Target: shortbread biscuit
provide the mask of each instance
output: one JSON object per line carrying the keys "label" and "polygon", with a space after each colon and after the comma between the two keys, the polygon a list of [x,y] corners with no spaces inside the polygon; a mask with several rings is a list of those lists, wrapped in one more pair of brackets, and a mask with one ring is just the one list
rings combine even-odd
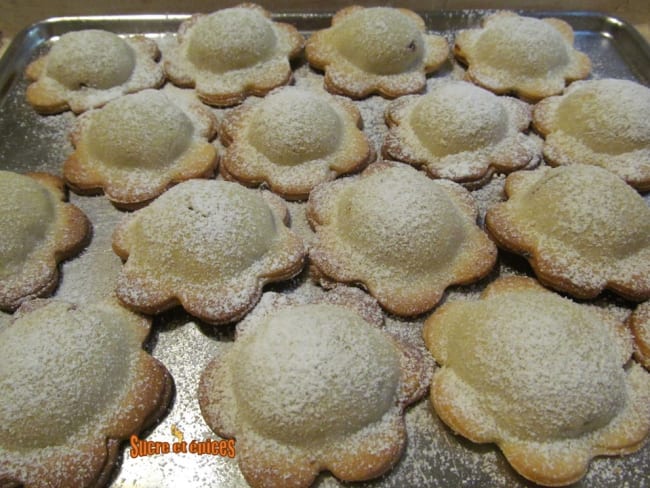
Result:
{"label": "shortbread biscuit", "polygon": [[108,31],[89,29],[63,34],[48,53],[34,61],[27,67],[26,76],[34,82],[28,86],[26,93],[27,101],[40,113],[49,114],[62,112],[69,109],[76,113],[101,106],[111,100],[126,94],[160,86],[164,81],[163,69],[155,62],[159,55],[159,50],[155,42],[142,36],[134,36],[122,38]]}
{"label": "shortbread biscuit", "polygon": [[446,178],[472,188],[480,186],[488,182],[494,172],[505,173],[520,169],[533,167],[540,163],[542,142],[538,137],[525,134],[531,123],[531,107],[525,103],[510,97],[499,97],[472,84],[460,81],[434,80],[427,95],[403,97],[391,103],[386,111],[385,118],[390,129],[385,139],[382,150],[384,157],[401,161],[423,168],[434,178]]}
{"label": "shortbread biscuit", "polygon": [[212,176],[218,163],[216,148],[208,142],[215,134],[217,121],[211,111],[198,100],[192,91],[179,89],[169,84],[163,90],[145,90],[110,102],[102,108],[84,113],[78,120],[71,139],[76,149],[63,165],[63,173],[66,180],[75,191],[82,193],[96,193],[102,190],[117,207],[130,208],[141,206],[162,193],[173,184],[192,178]]}
{"label": "shortbread biscuit", "polygon": [[89,241],[92,226],[84,213],[75,206],[65,202],[64,184],[60,178],[44,173],[32,173],[24,175],[0,170],[0,227],[2,231],[0,238],[0,310],[13,311],[25,300],[50,294],[57,286],[59,279],[58,263],[79,253]]}
{"label": "shortbread biscuit", "polygon": [[375,478],[387,471],[399,460],[406,444],[406,430],[403,416],[405,407],[423,396],[426,392],[433,364],[427,361],[426,354],[393,338],[378,327],[384,321],[377,303],[366,295],[364,299],[337,289],[329,294],[339,296],[306,303],[274,293],[265,293],[258,307],[237,327],[238,334],[233,347],[224,355],[214,358],[202,374],[199,390],[199,404],[207,424],[221,436],[236,438],[238,465],[251,487],[306,487],[312,484],[319,472],[327,470],[343,481],[355,481]]}
{"label": "shortbread biscuit", "polygon": [[628,319],[629,324],[635,340],[635,357],[645,368],[650,370],[650,301],[646,301],[638,306]]}
{"label": "shortbread biscuit", "polygon": [[602,167],[616,174],[640,191],[650,190],[650,98],[650,89],[633,81],[613,79],[602,79],[576,82],[566,89],[563,95],[546,99],[535,106],[533,117],[534,128],[546,138],[543,151],[545,160],[553,166],[576,164],[591,164]]}
{"label": "shortbread biscuit", "polygon": [[425,312],[437,304],[447,287],[456,284],[468,284],[485,276],[495,264],[497,252],[495,245],[476,224],[477,211],[469,192],[457,184],[446,180],[432,180],[411,167],[397,163],[377,163],[368,167],[361,175],[323,184],[312,190],[306,213],[317,235],[310,251],[310,258],[316,273],[339,282],[360,284],[389,311],[398,315],[411,316]]}
{"label": "shortbread biscuit", "polygon": [[173,391],[172,379],[165,367],[141,348],[150,330],[150,322],[111,302],[78,306],[54,300],[37,300],[23,304],[10,325],[0,330],[0,424],[0,485],[38,487],[69,486],[80,487],[103,486],[110,480],[111,473],[119,461],[121,442],[142,431],[164,415]]}
{"label": "shortbread biscuit", "polygon": [[301,239],[286,227],[289,212],[281,199],[273,194],[245,188],[237,183],[212,180],[189,180],[172,188],[146,207],[126,217],[118,226],[113,237],[113,250],[126,262],[118,279],[116,293],[122,303],[132,309],[144,313],[155,314],[180,304],[187,312],[211,324],[227,323],[243,317],[260,298],[263,284],[288,279],[299,273],[303,266],[305,251]]}
{"label": "shortbread biscuit", "polygon": [[489,16],[484,19],[482,28],[461,31],[456,35],[454,49],[455,56],[468,66],[466,74],[467,79],[498,94],[514,93],[522,98],[533,101],[561,93],[567,82],[586,78],[591,70],[591,61],[587,55],[573,48],[574,34],[570,25],[562,20],[554,18],[539,19],[521,16],[512,12],[504,11]]}
{"label": "shortbread biscuit", "polygon": [[333,93],[345,95],[355,98],[362,98],[374,93],[390,98],[422,91],[425,87],[426,75],[438,69],[448,59],[449,46],[443,37],[426,33],[426,27],[422,17],[407,9],[383,7],[366,8],[358,6],[343,8],[333,16],[331,27],[314,33],[308,40],[306,46],[306,55],[310,65],[325,72],[324,82],[326,89]]}
{"label": "shortbread biscuit", "polygon": [[578,298],[594,298],[607,288],[628,299],[639,301],[650,298],[650,208],[634,189],[613,174],[599,167],[587,165],[572,165],[555,168],[543,168],[537,171],[514,173],[507,178],[505,188],[509,201],[498,204],[489,209],[486,216],[486,228],[499,246],[526,257],[541,282],[558,290],[569,293]]}
{"label": "shortbread biscuit", "polygon": [[584,476],[592,458],[602,455],[619,455],[633,452],[642,447],[650,432],[650,374],[631,360],[632,346],[628,332],[614,312],[575,303],[543,288],[531,278],[507,277],[499,279],[487,287],[480,300],[448,302],[435,311],[425,324],[423,332],[425,343],[441,367],[434,372],[430,396],[435,411],[453,430],[474,442],[497,444],[514,469],[527,478],[542,485],[561,486],[575,482]]}
{"label": "shortbread biscuit", "polygon": [[360,129],[361,117],[358,110],[349,100],[317,93],[294,87],[284,87],[255,103],[247,103],[226,115],[220,131],[221,140],[227,147],[222,157],[222,173],[247,185],[254,186],[264,183],[274,192],[288,199],[306,199],[314,186],[334,179],[340,175],[358,171],[367,165],[375,156],[370,143]]}
{"label": "shortbread biscuit", "polygon": [[178,45],[164,58],[164,69],[170,80],[177,85],[184,87],[194,87],[201,100],[208,104],[218,106],[231,106],[240,103],[249,95],[263,96],[274,88],[288,83],[293,76],[289,60],[295,58],[302,50],[304,39],[293,26],[285,23],[273,22],[269,13],[257,4],[245,3],[233,8],[219,10],[210,14],[197,14],[181,24],[178,34]]}

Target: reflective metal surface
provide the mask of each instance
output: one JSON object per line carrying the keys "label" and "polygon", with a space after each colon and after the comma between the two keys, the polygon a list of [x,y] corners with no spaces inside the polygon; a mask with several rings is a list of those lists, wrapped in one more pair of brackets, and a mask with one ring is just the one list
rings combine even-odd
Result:
{"label": "reflective metal surface", "polygon": [[[101,28],[124,34],[143,33],[159,41],[163,50],[173,39],[173,33],[184,16],[158,16],[56,18],[35,25],[19,34],[0,62],[0,168],[22,172],[37,170],[60,174],[62,163],[73,149],[66,138],[76,116],[70,113],[52,116],[39,116],[25,103],[23,71],[27,63],[43,50],[45,43],[68,31],[89,28]],[[494,445],[477,445],[456,436],[436,418],[426,397],[406,413],[409,438],[405,456],[392,471],[380,479],[358,485],[383,487],[428,486],[525,486],[529,484],[514,472]],[[198,378],[204,365],[213,357],[226,351],[233,339],[234,326],[212,327],[198,322],[179,309],[156,317],[149,348],[170,370],[176,385],[175,400],[167,417],[147,435],[147,439],[173,443],[172,426],[183,434],[186,441],[216,438],[201,418],[196,397]],[[576,29],[576,46],[590,55],[593,62],[593,78],[611,77],[635,79],[650,85],[650,50],[644,40],[628,25],[606,15],[578,13],[550,13],[567,21]],[[111,293],[121,263],[111,249],[111,235],[115,225],[123,215],[103,197],[82,197],[72,194],[70,200],[84,210],[93,222],[94,234],[91,244],[81,256],[63,263],[63,278],[55,297],[80,302],[91,301]],[[126,443],[121,465],[112,482],[113,487],[247,487],[234,459],[188,453],[132,458]],[[578,486],[618,487],[647,485],[650,471],[650,445],[628,457],[594,459],[586,477]],[[451,41],[456,30],[478,25],[485,11],[436,11],[422,13],[430,29],[444,35]],[[448,292],[446,299],[476,294],[500,274],[532,274],[527,263],[519,258],[502,253],[497,268],[489,277],[470,287],[457,287]],[[387,102],[377,96],[358,102],[368,134],[378,148],[384,134],[383,110]],[[329,25],[330,15],[305,13],[278,15],[281,20],[296,24],[304,34]],[[488,206],[502,198],[503,177],[496,177],[485,187],[473,192],[483,216]],[[423,319],[408,321],[387,317],[387,327],[418,340]],[[321,86],[323,77],[300,60],[296,65],[296,84]],[[290,203],[294,227],[308,239],[310,231],[306,223],[303,204]],[[624,318],[633,305],[608,295],[596,303],[614,310]],[[296,293],[309,285],[304,273],[291,284],[269,287],[277,292]],[[318,478],[316,487],[338,486],[339,482],[327,473]],[[460,68],[449,63],[436,77],[461,75]]]}

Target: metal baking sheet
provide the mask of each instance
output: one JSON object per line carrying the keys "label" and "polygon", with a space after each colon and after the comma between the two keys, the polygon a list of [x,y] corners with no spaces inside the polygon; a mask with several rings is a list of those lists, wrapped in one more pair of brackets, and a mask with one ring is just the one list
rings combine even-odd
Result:
{"label": "metal baking sheet", "polygon": [[[72,151],[67,135],[76,117],[69,112],[53,116],[39,116],[24,101],[24,68],[47,44],[65,32],[88,28],[100,28],[123,34],[144,34],[159,41],[163,52],[185,15],[126,16],[53,18],[33,25],[17,36],[0,61],[0,168],[21,172],[38,170],[59,174],[62,163]],[[408,445],[404,456],[393,470],[381,478],[357,485],[382,487],[429,486],[527,486],[531,485],[512,470],[495,445],[477,445],[455,435],[438,420],[426,398],[407,410]],[[228,349],[233,339],[234,326],[214,327],[203,324],[177,309],[156,317],[148,349],[167,366],[174,378],[176,389],[174,402],[167,417],[146,436],[151,441],[173,442],[172,426],[181,431],[186,441],[214,439],[215,435],[204,422],[199,411],[196,395],[199,374],[209,359]],[[560,17],[570,23],[576,32],[576,47],[590,55],[593,62],[593,78],[613,77],[633,79],[650,86],[650,48],[643,38],[628,24],[608,15],[584,12],[529,12],[528,15]],[[121,263],[111,249],[111,237],[115,224],[124,216],[102,196],[83,197],[71,193],[70,200],[84,210],[93,222],[94,232],[92,242],[82,255],[62,264],[63,278],[54,297],[84,303],[110,295]],[[234,459],[208,455],[172,454],[133,458],[126,442],[121,465],[110,484],[114,487],[247,487]],[[633,455],[594,459],[587,475],[577,486],[647,486],[650,469],[650,444]],[[457,29],[479,26],[481,18],[490,11],[434,11],[421,13],[431,31],[442,34],[451,42]],[[502,253],[495,271],[487,278],[470,287],[454,287],[447,293],[446,300],[466,295],[476,296],[491,281],[501,274],[532,274],[527,263],[520,258]],[[384,136],[383,110],[387,102],[378,96],[357,102],[364,119],[365,129],[377,147]],[[302,12],[277,14],[275,19],[294,24],[305,34],[330,25],[331,14]],[[489,185],[473,192],[482,216],[490,205],[502,198],[503,176],[496,176]],[[418,341],[423,318],[408,321],[387,316],[387,327]],[[301,60],[296,63],[296,84],[322,84],[322,76]],[[594,303],[626,317],[634,305],[607,294]],[[290,203],[293,225],[307,240],[310,236],[303,204]],[[288,285],[276,285],[267,288],[286,293],[297,293],[310,286],[304,273]],[[451,62],[434,77],[460,77],[463,71]],[[334,477],[324,472],[314,486],[327,487],[341,485]],[[219,117],[224,111],[214,109]]]}

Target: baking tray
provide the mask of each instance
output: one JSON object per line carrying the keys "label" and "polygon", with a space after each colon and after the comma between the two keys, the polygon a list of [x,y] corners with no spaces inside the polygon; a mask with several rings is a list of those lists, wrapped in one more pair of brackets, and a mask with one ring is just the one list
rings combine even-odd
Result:
{"label": "baking tray", "polygon": [[[173,41],[173,34],[186,15],[132,15],[54,18],[30,26],[17,36],[0,61],[0,168],[21,172],[38,170],[59,174],[62,163],[72,150],[67,135],[76,117],[69,112],[53,116],[39,116],[24,101],[25,82],[23,75],[25,65],[41,53],[48,42],[69,31],[87,28],[101,28],[121,34],[142,34],[157,40],[163,50]],[[403,457],[392,471],[379,479],[354,485],[371,487],[442,486],[532,486],[513,471],[495,445],[477,445],[455,435],[438,420],[426,398],[407,410],[408,445]],[[200,415],[196,395],[199,374],[208,360],[228,349],[233,341],[234,326],[214,327],[201,323],[177,309],[156,317],[148,349],[167,366],[174,378],[176,389],[174,402],[167,417],[147,435],[149,440],[173,442],[172,426],[183,432],[186,441],[214,439],[215,435],[207,426]],[[558,17],[572,25],[576,33],[576,47],[590,55],[593,62],[593,78],[613,77],[633,79],[650,86],[650,47],[630,25],[612,16],[589,12],[521,12],[528,15]],[[81,303],[93,301],[111,294],[121,263],[111,249],[111,237],[114,227],[123,215],[103,197],[83,197],[71,194],[69,198],[91,218],[94,228],[93,240],[82,255],[63,264],[62,281],[54,297]],[[234,459],[188,454],[171,454],[131,459],[128,443],[123,451],[123,460],[112,481],[112,487],[247,487]],[[577,486],[649,486],[650,444],[633,455],[594,459],[587,475]],[[487,10],[420,12],[431,31],[444,35],[451,42],[457,30],[479,25]],[[499,263],[489,277],[470,287],[455,287],[448,291],[445,300],[478,295],[485,286],[501,274],[532,274],[525,260],[500,251]],[[364,119],[364,129],[378,149],[384,134],[383,110],[387,102],[378,96],[357,102]],[[330,25],[331,13],[276,13],[275,19],[295,24],[304,35]],[[487,186],[473,192],[482,217],[489,206],[502,198],[504,178],[497,175]],[[408,321],[387,316],[386,328],[419,342],[423,317]],[[304,204],[289,203],[293,226],[308,242],[311,236],[304,214]],[[303,60],[295,64],[297,85],[321,85],[323,77],[309,68]],[[606,295],[594,303],[626,317],[634,305],[610,295]],[[310,286],[305,273],[287,284],[270,286],[266,289],[288,293],[300,293]],[[450,61],[435,77],[460,77],[461,68]],[[341,485],[331,474],[323,473],[314,486],[325,487]],[[215,109],[220,117],[224,111]]]}

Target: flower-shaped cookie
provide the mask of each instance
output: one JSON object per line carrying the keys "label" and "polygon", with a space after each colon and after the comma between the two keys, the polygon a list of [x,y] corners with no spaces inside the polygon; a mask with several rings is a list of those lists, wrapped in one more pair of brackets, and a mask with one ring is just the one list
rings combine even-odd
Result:
{"label": "flower-shaped cookie", "polygon": [[310,255],[316,273],[340,282],[362,284],[389,312],[406,316],[416,315],[432,308],[440,300],[445,289],[450,285],[471,283],[486,275],[495,264],[497,252],[495,245],[476,224],[477,211],[469,193],[458,184],[445,180],[432,180],[411,167],[397,163],[378,163],[372,165],[359,176],[343,179],[317,186],[310,196],[306,215],[317,233]]}
{"label": "flower-shaped cookie", "polygon": [[110,32],[91,29],[64,33],[48,53],[34,61],[27,67],[26,76],[34,82],[27,87],[26,94],[27,101],[39,112],[45,114],[58,113],[69,109],[76,113],[101,106],[112,99],[147,88],[156,88],[164,82],[164,74],[161,67],[155,62],[160,54],[155,42],[142,36],[137,36],[122,38]]}
{"label": "flower-shaped cookie", "polygon": [[579,298],[593,298],[607,288],[631,300],[644,300],[650,298],[650,208],[634,189],[613,174],[599,167],[586,165],[572,165],[555,168],[544,168],[537,171],[514,173],[506,179],[505,191],[510,199],[489,209],[486,216],[486,227],[499,246],[527,257],[540,282]]}
{"label": "flower-shaped cookie", "polygon": [[543,150],[546,161],[553,166],[573,164],[591,164],[602,167],[618,175],[631,185],[642,191],[650,190],[650,94],[650,89],[632,81],[613,79],[604,79],[577,82],[570,85],[561,96],[547,98],[536,105],[533,114],[533,123],[536,130],[546,137],[546,141]]}
{"label": "flower-shaped cookie", "polygon": [[433,365],[427,362],[426,354],[398,341],[377,327],[384,321],[368,303],[372,299],[361,300],[350,293],[342,300],[324,300],[314,303],[299,303],[274,293],[266,293],[257,308],[238,326],[238,336],[232,348],[225,355],[214,358],[203,372],[199,388],[199,403],[206,423],[222,437],[236,437],[238,465],[251,487],[289,486],[297,488],[310,486],[320,471],[328,470],[341,480],[354,481],[377,477],[392,467],[400,457],[406,444],[406,430],[403,415],[405,407],[425,395]]}
{"label": "flower-shaped cookie", "polygon": [[289,59],[296,57],[302,50],[304,39],[292,25],[271,21],[269,12],[254,4],[246,3],[233,8],[219,10],[208,15],[197,14],[181,24],[178,34],[179,45],[164,57],[164,69],[169,79],[178,86],[194,87],[199,97],[207,104],[219,106],[230,106],[241,102],[249,95],[263,96],[274,88],[288,83],[292,75]]}
{"label": "flower-shaped cookie", "polygon": [[423,332],[425,343],[441,367],[434,372],[430,396],[434,409],[443,421],[455,431],[475,442],[482,443],[495,442],[515,469],[526,478],[543,485],[560,486],[572,483],[584,476],[593,457],[601,455],[620,455],[638,450],[650,434],[650,375],[637,364],[629,361],[632,351],[631,343],[623,325],[612,312],[575,303],[543,288],[531,278],[508,277],[497,280],[487,287],[480,300],[448,302],[435,311],[425,324]]}
{"label": "flower-shaped cookie", "polygon": [[285,87],[276,91],[257,103],[248,103],[228,114],[222,124],[220,134],[223,143],[228,146],[222,157],[222,172],[227,177],[235,179],[249,185],[257,185],[264,182],[275,192],[288,199],[306,199],[313,187],[320,183],[332,180],[340,175],[360,170],[375,156],[369,142],[359,128],[361,121],[359,111],[349,100],[316,93],[294,87]]}
{"label": "flower-shaped cookie", "polygon": [[473,187],[487,183],[494,172],[508,172],[537,165],[541,158],[541,141],[537,137],[524,134],[531,122],[531,109],[527,104],[514,98],[497,96],[472,84],[460,81],[435,80],[427,95],[403,97],[391,103],[386,111],[385,118],[390,130],[381,149],[385,157],[424,167],[433,178],[445,178]]}
{"label": "flower-shaped cookie", "polygon": [[0,310],[14,311],[24,300],[48,295],[56,288],[59,278],[58,263],[79,253],[90,239],[91,225],[85,214],[75,206],[65,202],[64,184],[60,178],[44,173],[34,173],[23,175],[6,171],[0,171],[0,268]]}
{"label": "flower-shaped cookie", "polygon": [[469,80],[498,94],[513,92],[523,98],[535,101],[548,96],[559,94],[565,87],[564,83],[586,78],[591,70],[591,63],[587,55],[574,49],[573,45],[574,37],[573,30],[569,24],[559,19],[553,18],[538,19],[520,16],[512,12],[501,12],[485,17],[482,28],[465,30],[458,33],[455,40],[454,53],[462,61],[468,65],[466,76]]}
{"label": "flower-shaped cookie", "polygon": [[635,356],[640,363],[650,370],[650,301],[646,301],[638,306],[629,318],[628,322],[632,331],[635,341]]}
{"label": "flower-shaped cookie", "polygon": [[333,16],[331,27],[314,33],[308,40],[306,46],[306,56],[311,66],[325,71],[324,85],[330,92],[360,98],[376,93],[389,98],[422,91],[425,87],[426,75],[438,69],[448,59],[449,47],[444,37],[426,34],[426,27],[422,18],[410,10],[397,8],[379,7],[368,8],[353,6],[342,9]]}
{"label": "flower-shaped cookie", "polygon": [[150,330],[150,322],[112,303],[102,303],[79,306],[53,300],[38,300],[22,305],[10,325],[0,330],[0,480],[2,486],[58,487],[69,486],[80,487],[105,486],[120,455],[120,443],[151,425],[164,415],[172,394],[172,379],[165,367],[141,348]]}
{"label": "flower-shaped cookie", "polygon": [[77,192],[90,193],[102,190],[115,205],[128,208],[140,206],[164,192],[171,185],[188,179],[212,175],[217,165],[217,149],[207,141],[214,136],[216,123],[215,117],[196,97],[193,92],[168,85],[162,90],[146,90],[111,101],[103,108],[87,112],[78,119],[78,124],[72,135],[75,151],[64,164],[63,173],[66,180]]}
{"label": "flower-shaped cookie", "polygon": [[120,223],[113,236],[113,249],[126,262],[118,279],[116,293],[121,302],[130,308],[144,313],[155,314],[180,304],[190,313],[207,322],[215,324],[230,322],[244,316],[259,299],[264,284],[291,278],[302,270],[305,252],[302,241],[285,226],[289,213],[280,198],[269,193],[245,188],[236,183],[212,180],[190,180],[175,186],[146,207],[128,216]]}

